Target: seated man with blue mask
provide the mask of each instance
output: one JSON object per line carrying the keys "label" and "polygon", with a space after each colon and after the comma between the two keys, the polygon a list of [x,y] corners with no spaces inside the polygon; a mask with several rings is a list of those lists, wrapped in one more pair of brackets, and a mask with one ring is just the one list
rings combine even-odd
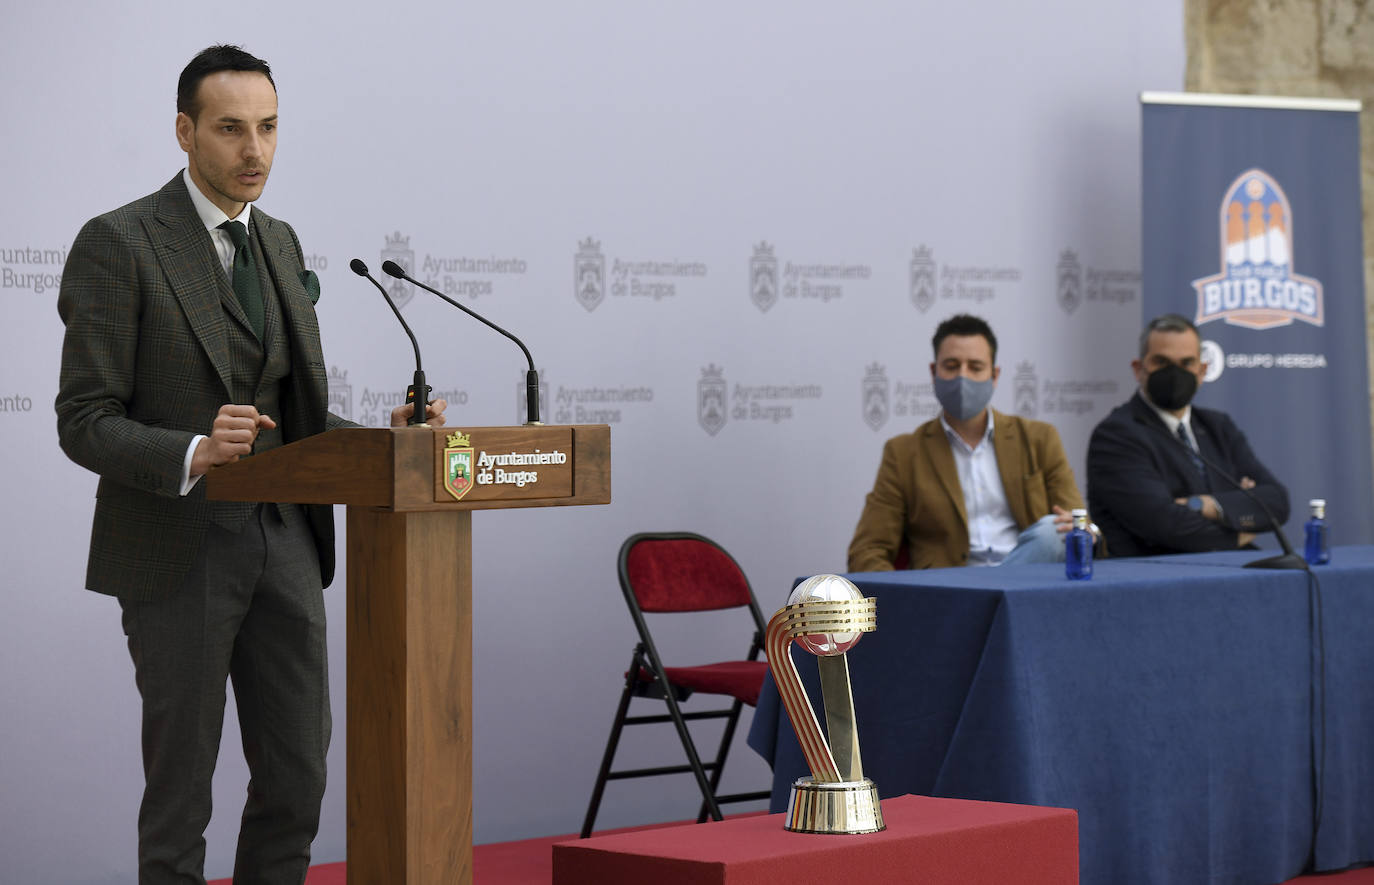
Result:
{"label": "seated man with blue mask", "polygon": [[932,341],[935,359],[930,368],[941,414],[910,433],[887,440],[876,479],[847,552],[850,572],[892,570],[903,551],[909,568],[1064,561],[1064,535],[1072,526],[1070,510],[1084,506],[1057,432],[1050,424],[1001,413],[988,408],[1000,371],[995,364],[997,341],[986,321],[971,315],[956,315],[939,324]]}

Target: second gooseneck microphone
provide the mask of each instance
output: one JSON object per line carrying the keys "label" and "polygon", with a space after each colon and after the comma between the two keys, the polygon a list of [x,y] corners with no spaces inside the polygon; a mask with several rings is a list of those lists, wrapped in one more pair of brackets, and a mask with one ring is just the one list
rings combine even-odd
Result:
{"label": "second gooseneck microphone", "polygon": [[414,407],[407,425],[420,425],[425,424],[427,406],[429,399],[430,388],[426,383],[425,376],[422,367],[420,351],[416,337],[387,291],[370,273],[366,263],[355,257],[350,263],[350,268],[357,274],[366,278],[378,288],[409,337],[414,349],[416,365],[412,383],[407,389],[406,402]]}
{"label": "second gooseneck microphone", "polygon": [[539,379],[530,352],[520,339],[508,331],[483,317],[479,314],[432,287],[420,282],[407,274],[404,269],[393,261],[387,260],[382,263],[382,271],[393,277],[407,281],[437,296],[513,341],[520,347],[528,362],[526,385],[527,405],[527,425],[541,425],[539,413]]}

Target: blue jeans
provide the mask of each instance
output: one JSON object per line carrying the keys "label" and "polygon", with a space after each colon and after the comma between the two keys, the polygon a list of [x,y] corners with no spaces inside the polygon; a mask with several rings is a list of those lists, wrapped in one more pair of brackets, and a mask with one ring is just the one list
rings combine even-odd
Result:
{"label": "blue jeans", "polygon": [[1057,532],[1054,515],[1045,515],[1019,534],[1017,546],[1002,560],[1001,564],[1043,563],[1065,562],[1065,535]]}

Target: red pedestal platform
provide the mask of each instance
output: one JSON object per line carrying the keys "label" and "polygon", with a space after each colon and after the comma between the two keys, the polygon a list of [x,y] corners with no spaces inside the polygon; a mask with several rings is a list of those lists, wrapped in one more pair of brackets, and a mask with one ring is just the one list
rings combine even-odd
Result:
{"label": "red pedestal platform", "polygon": [[553,846],[553,885],[775,885],[779,882],[919,882],[929,885],[1078,885],[1077,813],[1071,810],[905,795],[880,802],[887,829],[880,833],[851,836],[790,833],[782,829],[782,813],[627,833],[559,843]]}

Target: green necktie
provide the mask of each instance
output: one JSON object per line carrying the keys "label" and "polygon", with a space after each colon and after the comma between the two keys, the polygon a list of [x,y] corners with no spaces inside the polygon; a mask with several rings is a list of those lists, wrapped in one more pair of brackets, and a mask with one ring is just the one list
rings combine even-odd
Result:
{"label": "green necktie", "polygon": [[230,220],[218,227],[227,232],[235,247],[231,278],[232,288],[253,330],[259,339],[263,339],[265,322],[264,305],[256,264],[249,242],[247,228],[242,222]]}

